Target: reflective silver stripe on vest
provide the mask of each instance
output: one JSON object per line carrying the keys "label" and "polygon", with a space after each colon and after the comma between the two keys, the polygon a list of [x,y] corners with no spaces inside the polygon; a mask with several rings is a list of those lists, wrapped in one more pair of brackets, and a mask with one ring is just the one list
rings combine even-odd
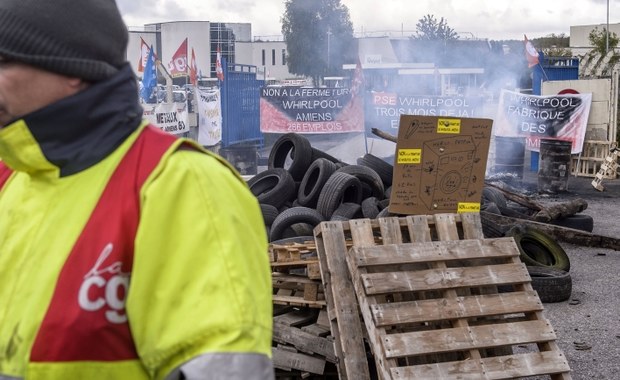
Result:
{"label": "reflective silver stripe on vest", "polygon": [[253,353],[218,353],[214,354],[207,354],[199,356],[184,364],[178,369],[172,372],[165,380],[178,380],[181,372],[186,380],[202,380],[206,379],[213,380],[271,380],[275,378],[272,360],[265,355]]}
{"label": "reflective silver stripe on vest", "polygon": [[23,380],[23,378],[19,377],[14,377],[0,374],[0,380]]}

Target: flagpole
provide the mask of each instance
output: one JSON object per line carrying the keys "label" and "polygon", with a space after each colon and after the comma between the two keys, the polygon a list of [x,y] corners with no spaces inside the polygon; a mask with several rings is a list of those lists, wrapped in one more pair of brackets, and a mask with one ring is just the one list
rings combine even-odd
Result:
{"label": "flagpole", "polygon": [[187,87],[189,75],[189,61],[191,58],[189,55],[189,40],[188,43],[186,47],[186,51],[185,58],[186,56],[185,62],[186,60],[186,67],[185,84],[184,91]]}
{"label": "flagpole", "polygon": [[540,67],[544,77],[546,78],[544,79],[548,81],[549,79],[541,63],[539,62],[538,64]]}
{"label": "flagpole", "polygon": [[160,60],[155,60],[155,78],[156,96],[156,104],[159,104],[159,98],[158,93],[159,95],[158,78],[158,65],[159,67],[158,61]]}

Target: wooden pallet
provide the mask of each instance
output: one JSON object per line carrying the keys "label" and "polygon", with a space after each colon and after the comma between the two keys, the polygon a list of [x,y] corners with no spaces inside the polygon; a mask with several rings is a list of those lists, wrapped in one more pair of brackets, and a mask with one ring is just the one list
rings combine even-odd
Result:
{"label": "wooden pallet", "polygon": [[288,275],[280,273],[272,273],[272,285],[273,291],[272,300],[274,305],[282,305],[301,306],[313,308],[322,308],[326,306],[326,302],[324,296],[323,285],[320,280],[314,280],[304,276]]}
{"label": "wooden pallet", "polygon": [[304,275],[311,279],[320,280],[321,278],[320,269],[314,241],[311,240],[303,243],[296,242],[285,244],[270,244],[269,249],[270,263],[273,271],[281,273],[300,274]]}
{"label": "wooden pallet", "polygon": [[324,315],[327,311],[305,308],[290,308],[274,316],[272,353],[276,379],[337,379],[335,363],[336,359],[334,349],[333,338],[329,333],[329,329],[325,327],[327,319]]}
{"label": "wooden pallet", "polygon": [[[531,286],[528,272],[520,261],[518,248],[511,238],[483,239],[479,214],[439,214],[432,216],[411,216],[403,218],[358,219],[345,222],[323,222],[314,230],[324,281],[332,289],[325,289],[332,331],[337,330],[336,355],[341,359],[339,369],[341,378],[360,379],[371,378],[362,337],[367,336],[380,379],[424,378],[443,379],[499,379],[548,374],[555,378],[570,379],[569,366],[556,344],[554,331],[542,314],[542,304]],[[363,317],[364,330],[357,312],[357,301]],[[352,240],[352,249],[345,249],[346,240]],[[528,346],[527,353],[513,353],[517,352]],[[502,293],[498,293],[497,286],[502,286]],[[378,234],[382,244],[376,244]]]}
{"label": "wooden pallet", "polygon": [[[607,141],[590,140],[586,140],[581,155],[572,155],[571,161],[571,173],[576,176],[589,177],[595,177],[601,170],[601,166],[605,164],[605,161],[615,143]],[[604,179],[613,179],[617,178],[617,174],[614,172],[605,172],[602,177]]]}
{"label": "wooden pallet", "polygon": [[603,179],[612,178],[616,178],[620,165],[618,163],[618,157],[620,153],[620,150],[614,145],[605,159],[601,166],[599,171],[591,183],[594,188],[600,191],[604,191],[604,187],[602,184]]}

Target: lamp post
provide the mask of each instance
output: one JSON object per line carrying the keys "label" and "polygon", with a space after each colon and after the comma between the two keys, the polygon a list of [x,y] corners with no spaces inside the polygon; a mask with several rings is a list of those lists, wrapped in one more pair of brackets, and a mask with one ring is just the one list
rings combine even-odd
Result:
{"label": "lamp post", "polygon": [[606,31],[606,48],[605,52],[607,56],[607,54],[609,49],[609,0],[607,0],[607,12]]}
{"label": "lamp post", "polygon": [[328,28],[327,35],[327,70],[329,74],[330,68],[330,38],[332,33],[330,28]]}

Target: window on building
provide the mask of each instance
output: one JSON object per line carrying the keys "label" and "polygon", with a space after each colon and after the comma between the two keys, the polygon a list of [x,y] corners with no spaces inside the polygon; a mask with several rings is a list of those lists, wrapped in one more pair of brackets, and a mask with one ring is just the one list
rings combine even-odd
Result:
{"label": "window on building", "polygon": [[265,66],[266,64],[266,54],[265,49],[262,49],[262,66]]}
{"label": "window on building", "polygon": [[221,58],[226,60],[227,64],[234,64],[236,60],[235,51],[235,42],[236,38],[233,31],[223,23],[210,23],[210,39],[211,43],[210,50],[210,57],[211,63],[210,67],[211,77],[215,77],[215,72],[217,49],[220,48]]}
{"label": "window on building", "polygon": [[282,49],[282,64],[283,66],[286,65],[286,49]]}
{"label": "window on building", "polygon": [[272,49],[272,65],[275,66],[276,64],[276,50],[274,49]]}

